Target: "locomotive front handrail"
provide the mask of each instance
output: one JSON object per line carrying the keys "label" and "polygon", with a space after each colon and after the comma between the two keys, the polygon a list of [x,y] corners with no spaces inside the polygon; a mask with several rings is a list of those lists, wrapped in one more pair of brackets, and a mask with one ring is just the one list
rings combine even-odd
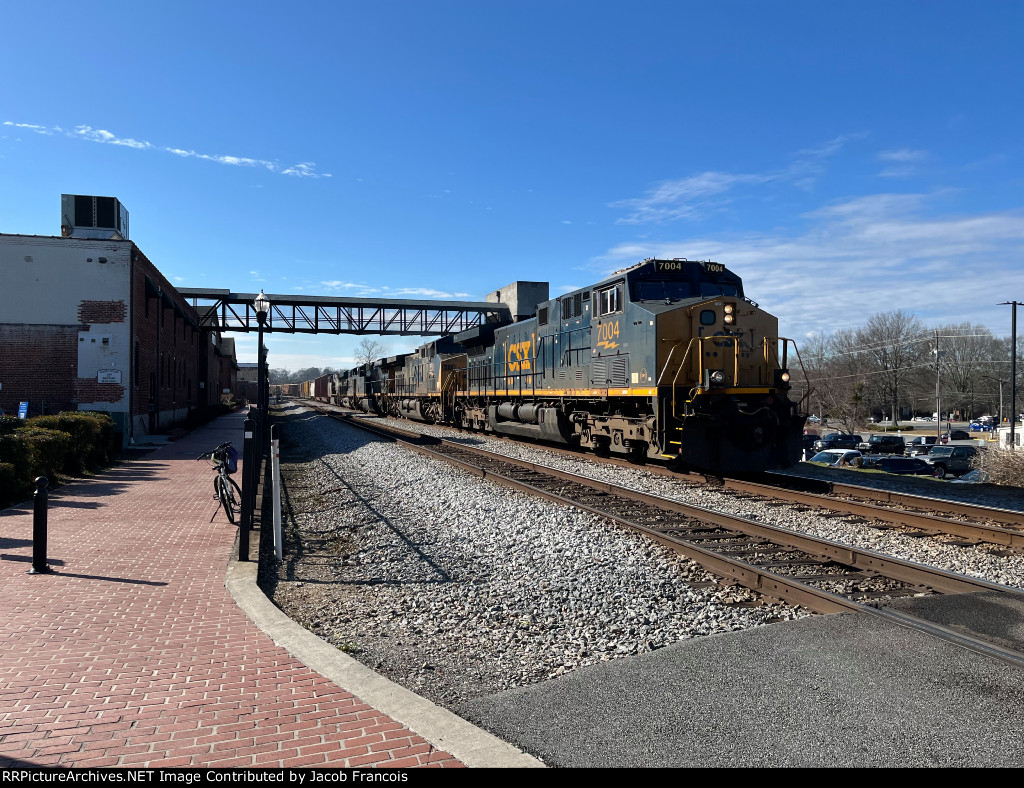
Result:
{"label": "locomotive front handrail", "polygon": [[672,381],[672,413],[675,418],[679,418],[679,415],[676,409],[676,385],[678,378],[684,367],[694,342],[698,338],[691,338],[688,343],[687,349]]}

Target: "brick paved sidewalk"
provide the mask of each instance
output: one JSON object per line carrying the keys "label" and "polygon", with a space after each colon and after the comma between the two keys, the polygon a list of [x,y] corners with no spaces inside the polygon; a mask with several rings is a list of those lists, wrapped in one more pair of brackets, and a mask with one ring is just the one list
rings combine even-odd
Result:
{"label": "brick paved sidewalk", "polygon": [[213,497],[211,464],[193,459],[226,439],[241,447],[241,414],[224,417],[183,439],[95,478],[61,488],[50,496],[48,557],[54,574],[30,576],[32,520],[31,504],[0,513],[0,767],[31,765],[44,766],[379,767],[460,766],[460,762],[291,657],[250,621],[225,590],[225,572],[236,534]]}

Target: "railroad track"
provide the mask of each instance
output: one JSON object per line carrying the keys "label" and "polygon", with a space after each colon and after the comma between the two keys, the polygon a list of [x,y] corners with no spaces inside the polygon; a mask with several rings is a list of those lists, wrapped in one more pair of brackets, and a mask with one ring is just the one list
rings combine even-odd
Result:
{"label": "railroad track", "polygon": [[[785,487],[735,479],[724,479],[722,490],[738,496],[756,496],[860,517],[869,522],[885,523],[889,526],[871,525],[871,527],[893,527],[930,534],[943,534],[959,538],[955,544],[971,546],[983,543],[998,545],[1017,551],[1024,550],[1024,513],[1001,509],[952,502],[849,485],[833,485],[830,496]],[[952,518],[936,515],[932,511],[937,505],[974,520]]]}
{"label": "railroad track", "polygon": [[[723,492],[740,498],[752,496],[761,500],[785,502],[792,505],[830,511],[840,515],[861,517],[867,527],[878,529],[892,528],[911,535],[941,535],[952,538],[950,543],[960,546],[990,544],[1013,551],[1024,551],[1024,512],[970,504],[854,485],[822,481],[780,474],[765,474],[757,481],[733,478],[706,477],[698,474],[679,475],[661,465],[645,465],[646,471],[692,485],[710,485]],[[566,456],[593,459],[588,452],[545,445],[543,450]],[[328,414],[353,413],[362,420],[363,414],[317,403],[305,403]],[[635,463],[615,458],[603,458],[600,463],[636,467]],[[957,517],[940,516],[934,512],[938,508]],[[451,427],[454,435],[462,432]]]}
{"label": "railroad track", "polygon": [[399,440],[417,452],[451,463],[472,474],[560,503],[573,506],[640,533],[699,563],[711,572],[765,596],[820,613],[857,612],[881,617],[900,625],[922,631],[977,652],[1024,668],[1023,654],[904,613],[886,609],[882,603],[906,597],[986,592],[1017,593],[1015,589],[821,539],[730,514],[686,504],[529,462],[502,456],[389,425],[369,424],[365,420],[334,413],[333,417],[390,440]]}

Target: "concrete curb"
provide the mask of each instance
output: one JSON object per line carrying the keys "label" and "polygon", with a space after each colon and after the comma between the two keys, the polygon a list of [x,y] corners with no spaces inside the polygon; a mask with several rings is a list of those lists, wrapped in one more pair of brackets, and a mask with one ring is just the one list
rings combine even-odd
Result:
{"label": "concrete curb", "polygon": [[[257,584],[258,563],[242,562],[232,559],[228,566],[225,585],[239,606],[259,628],[293,656],[318,673],[409,728],[442,751],[450,753],[467,766],[479,768],[544,768],[545,764],[452,713],[381,676],[291,620],[267,598]],[[252,555],[259,555],[258,532],[254,531],[250,550]]]}

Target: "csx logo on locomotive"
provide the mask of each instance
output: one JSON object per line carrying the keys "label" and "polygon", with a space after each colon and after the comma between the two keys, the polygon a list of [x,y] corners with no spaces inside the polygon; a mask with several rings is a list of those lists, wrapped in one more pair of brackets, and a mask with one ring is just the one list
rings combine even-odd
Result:
{"label": "csx logo on locomotive", "polygon": [[525,340],[525,341],[508,345],[506,359],[509,371],[513,372],[526,371],[531,371],[530,355],[531,357],[532,340]]}

